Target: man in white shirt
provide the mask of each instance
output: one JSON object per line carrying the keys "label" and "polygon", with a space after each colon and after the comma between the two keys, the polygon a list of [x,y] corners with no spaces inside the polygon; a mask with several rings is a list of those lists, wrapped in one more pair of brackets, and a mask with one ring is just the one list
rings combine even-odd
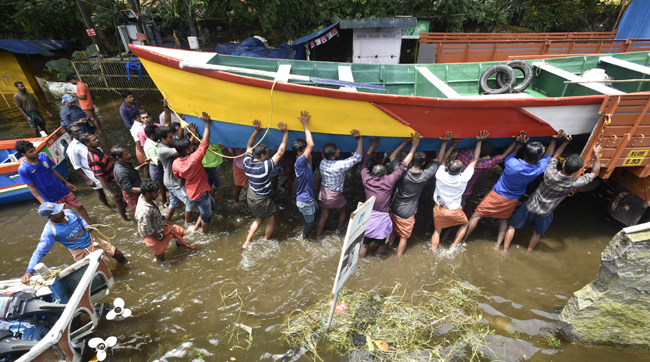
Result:
{"label": "man in white shirt", "polygon": [[[455,238],[452,248],[455,248],[460,242],[464,236],[468,225],[468,221],[467,217],[463,211],[461,204],[464,191],[474,172],[474,168],[479,158],[482,141],[490,135],[487,131],[483,131],[476,137],[477,143],[472,161],[462,173],[463,163],[459,160],[454,160],[446,167],[440,167],[436,173],[436,186],[434,196],[434,200],[436,204],[434,208],[434,218],[435,230],[432,237],[432,253],[435,254],[440,240],[441,229],[460,225]],[[442,141],[447,142],[453,138],[451,132],[447,132]],[[442,160],[443,166],[446,160]]]}
{"label": "man in white shirt", "polygon": [[95,190],[98,198],[105,206],[109,206],[106,196],[100,183],[89,166],[87,157],[88,149],[86,145],[78,141],[78,137],[82,132],[79,126],[75,124],[71,124],[66,127],[66,131],[73,137],[73,141],[68,145],[67,154],[73,167],[81,177],[85,180],[86,184]]}

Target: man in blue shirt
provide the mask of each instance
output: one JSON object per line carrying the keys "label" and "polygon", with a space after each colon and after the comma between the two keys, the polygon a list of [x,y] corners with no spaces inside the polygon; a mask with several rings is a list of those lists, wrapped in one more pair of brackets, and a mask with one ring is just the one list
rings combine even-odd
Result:
{"label": "man in blue shirt", "polygon": [[85,220],[89,221],[90,217],[81,203],[71,191],[76,191],[76,187],[60,175],[54,168],[56,165],[47,155],[37,152],[34,146],[30,141],[20,140],[16,142],[14,149],[25,158],[18,168],[18,173],[20,176],[20,181],[27,186],[34,197],[42,204],[48,202],[52,202],[58,204],[65,204],[70,207],[74,207],[77,211]]}
{"label": "man in blue shirt", "polygon": [[250,211],[256,218],[251,226],[245,242],[242,247],[247,248],[254,234],[265,219],[267,222],[264,239],[266,241],[270,239],[274,230],[275,224],[275,219],[274,215],[277,208],[271,196],[271,171],[284,154],[288,140],[288,130],[284,122],[278,122],[278,128],[283,134],[283,139],[275,155],[271,159],[267,145],[260,144],[253,148],[258,134],[261,129],[261,125],[260,120],[256,119],[253,122],[254,130],[247,144],[247,150],[244,159],[244,170],[249,182],[249,186],[247,194],[247,200]]}
{"label": "man in blue shirt", "polygon": [[[539,142],[532,142],[527,144],[528,138],[518,142],[513,151],[504,161],[505,167],[498,181],[477,207],[470,219],[468,229],[461,245],[466,246],[465,242],[476,226],[481,217],[489,217],[501,219],[495,248],[499,248],[504,239],[508,226],[508,222],[516,207],[518,199],[524,194],[529,183],[544,172],[555,150],[557,139],[563,138],[564,132],[561,128],[552,139],[545,153],[543,145]],[[524,159],[519,159],[515,156],[525,143]]]}
{"label": "man in blue shirt", "polygon": [[119,111],[124,123],[126,127],[130,130],[134,122],[134,117],[132,112],[134,108],[141,109],[140,104],[136,101],[134,99],[132,92],[128,91],[122,91],[121,94],[124,100],[123,104],[120,107]]}
{"label": "man in blue shirt", "polygon": [[40,205],[38,211],[40,215],[49,219],[49,221],[45,226],[39,242],[35,251],[34,251],[25,274],[21,279],[24,284],[29,285],[30,279],[34,272],[34,268],[49,251],[57,241],[69,249],[75,261],[79,261],[94,251],[103,249],[105,252],[104,259],[107,261],[112,257],[121,263],[125,263],[126,259],[123,253],[107,242],[90,234],[88,230],[90,226],[78,215],[70,210],[65,210],[63,204],[56,204],[49,202]]}
{"label": "man in blue shirt", "polygon": [[311,166],[312,160],[311,154],[314,147],[314,142],[309,127],[308,122],[310,115],[305,109],[298,118],[303,126],[306,140],[301,139],[297,139],[292,142],[292,148],[297,157],[294,168],[298,181],[298,187],[296,197],[296,203],[300,211],[305,218],[306,224],[302,232],[302,236],[303,240],[307,239],[311,231],[315,225],[315,219],[320,210],[314,195],[314,184],[313,171]]}
{"label": "man in blue shirt", "polygon": [[82,133],[86,133],[93,134],[95,130],[93,126],[86,119],[87,117],[84,111],[75,104],[75,99],[71,95],[67,94],[62,97],[62,102],[65,106],[61,108],[60,115],[61,119],[60,126],[65,128],[67,126],[71,124],[76,124],[82,129]]}

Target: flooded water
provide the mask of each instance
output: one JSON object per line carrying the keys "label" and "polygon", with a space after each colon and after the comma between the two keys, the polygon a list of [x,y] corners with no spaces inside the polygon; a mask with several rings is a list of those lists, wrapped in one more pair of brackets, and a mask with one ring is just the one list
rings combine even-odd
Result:
{"label": "flooded water", "polygon": [[[246,208],[238,208],[233,200],[232,166],[228,161],[219,168],[222,184],[216,196],[218,203],[210,235],[191,234],[185,239],[197,247],[193,250],[177,250],[173,245],[168,248],[165,265],[157,265],[151,252],[135,234],[136,224],[122,221],[114,210],[106,209],[75,173],[68,178],[78,187],[77,195],[93,218],[116,229],[118,235],[112,242],[125,253],[130,262],[114,271],[116,283],[109,301],[121,296],[134,315],[122,321],[103,321],[95,335],[100,337],[117,336],[118,344],[109,355],[111,361],[154,361],[185,342],[193,342],[193,354],[172,360],[243,361],[279,361],[291,347],[282,340],[280,332],[289,312],[306,307],[330,295],[343,237],[334,233],[335,219],[331,216],[321,242],[302,242],[299,237],[304,221],[292,198],[282,193],[278,198],[277,227],[272,242],[262,242],[262,230],[257,233],[251,248],[240,249],[253,218]],[[422,202],[415,229],[404,257],[398,261],[393,251],[383,258],[372,256],[360,261],[355,272],[346,283],[347,288],[384,293],[399,285],[408,294],[426,284],[453,277],[469,282],[491,296],[481,306],[486,323],[507,339],[500,354],[504,360],[529,359],[533,361],[614,361],[649,360],[647,353],[572,345],[564,340],[554,349],[547,344],[545,336],[549,333],[560,337],[557,320],[561,308],[574,292],[592,280],[599,269],[600,254],[621,225],[608,220],[603,200],[586,193],[569,198],[556,210],[554,222],[536,250],[531,253],[525,251],[532,230],[526,229],[516,235],[510,254],[506,256],[492,249],[497,232],[493,224],[485,223],[478,227],[466,250],[449,251],[449,242],[442,245],[437,256],[430,255],[431,229],[426,229],[427,218],[431,215],[432,202]],[[4,255],[0,279],[22,277],[45,222],[37,213],[35,200],[3,206],[0,212],[0,253]],[[107,132],[102,142],[133,144],[117,112],[121,100],[96,101]],[[30,136],[31,131],[20,117],[14,121],[6,119],[0,123],[1,137],[6,139]],[[43,260],[49,267],[70,264],[72,259],[68,251],[58,243]],[[362,200],[363,191],[358,181],[348,177],[346,191],[351,206]],[[250,348],[245,340],[246,334],[233,323],[243,324],[253,328],[253,343]],[[162,103],[143,103],[155,116],[162,111]],[[324,361],[341,361],[343,357],[331,352],[321,354]],[[174,222],[183,223],[178,212]]]}

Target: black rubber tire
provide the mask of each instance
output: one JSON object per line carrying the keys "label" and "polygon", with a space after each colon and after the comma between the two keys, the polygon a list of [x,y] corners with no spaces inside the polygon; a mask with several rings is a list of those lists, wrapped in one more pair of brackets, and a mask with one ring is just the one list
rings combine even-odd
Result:
{"label": "black rubber tire", "polygon": [[[511,67],[504,65],[494,65],[487,69],[483,74],[480,79],[480,87],[483,94],[502,94],[511,93],[511,91],[514,87],[516,80],[514,71]],[[509,82],[500,88],[496,89],[493,89],[488,86],[487,83],[488,78],[495,73],[504,73],[504,75],[508,77]]]}
{"label": "black rubber tire", "polygon": [[[505,64],[514,69],[519,69],[524,75],[524,80],[520,84],[515,86],[512,93],[520,93],[524,91],[532,82],[533,78],[533,70],[531,66],[526,62],[522,60],[514,60]],[[499,72],[496,77],[497,84],[501,87],[506,86],[505,78],[505,74]]]}

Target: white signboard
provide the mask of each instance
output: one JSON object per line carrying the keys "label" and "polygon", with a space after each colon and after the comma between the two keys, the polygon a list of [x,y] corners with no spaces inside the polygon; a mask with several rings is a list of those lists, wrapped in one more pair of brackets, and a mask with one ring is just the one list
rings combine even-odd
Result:
{"label": "white signboard", "polygon": [[333,293],[336,295],[350,275],[354,270],[357,262],[361,245],[364,238],[365,234],[375,201],[375,197],[373,196],[364,203],[359,205],[357,209],[352,214],[348,226],[344,242],[333,289]]}
{"label": "white signboard", "polygon": [[396,27],[394,28],[359,28],[353,29],[353,63],[374,64],[399,64],[402,39],[402,27]]}

